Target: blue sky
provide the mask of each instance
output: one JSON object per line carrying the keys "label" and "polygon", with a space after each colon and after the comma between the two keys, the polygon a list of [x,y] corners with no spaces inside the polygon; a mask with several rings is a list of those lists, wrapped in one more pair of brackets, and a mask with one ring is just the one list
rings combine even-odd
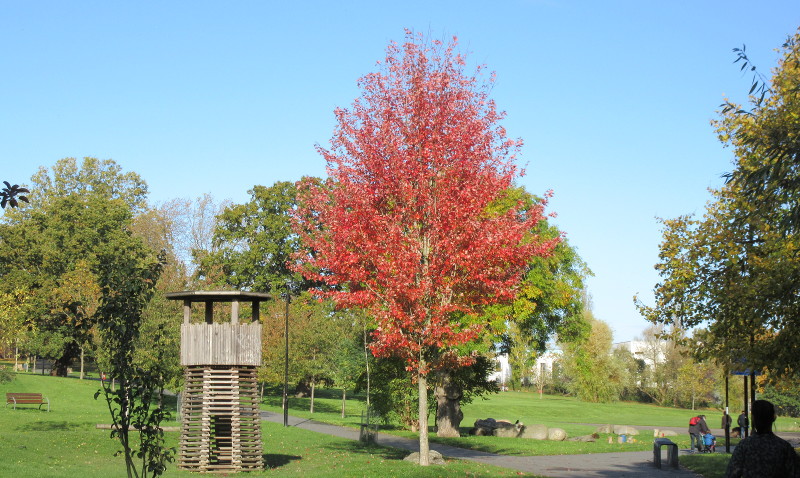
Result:
{"label": "blue sky", "polygon": [[745,44],[752,59],[765,73],[776,64],[776,50],[800,25],[799,1],[483,1],[429,1],[392,2],[126,2],[0,1],[0,178],[23,183],[38,169],[66,156],[109,158],[145,177],[154,202],[211,194],[216,198],[244,202],[252,185],[324,174],[324,163],[313,145],[326,145],[333,131],[333,108],[349,106],[358,93],[355,80],[374,69],[390,40],[402,41],[405,27],[442,39],[456,35],[472,62],[485,64],[498,74],[492,97],[507,114],[504,124],[510,136],[525,140],[522,159],[528,174],[519,182],[532,192],[555,191],[549,210],[558,213],[556,221],[596,275],[588,282],[596,316],[612,325],[617,341],[633,339],[647,326],[634,309],[632,298],[638,291],[646,302],[651,300],[661,230],[655,218],[702,212],[708,188],[721,185],[720,174],[730,169],[732,151],[722,148],[709,124],[725,95],[743,101],[751,79],[733,64],[732,48]]}

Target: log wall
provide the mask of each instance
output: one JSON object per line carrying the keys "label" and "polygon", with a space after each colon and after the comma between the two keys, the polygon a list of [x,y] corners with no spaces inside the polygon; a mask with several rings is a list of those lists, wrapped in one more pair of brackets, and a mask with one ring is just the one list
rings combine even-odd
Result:
{"label": "log wall", "polygon": [[178,465],[181,469],[203,472],[231,472],[259,470],[263,468],[262,442],[255,367],[191,366],[185,370],[185,386],[181,412],[183,420]]}
{"label": "log wall", "polygon": [[233,324],[229,323],[215,324],[189,324],[183,323],[181,327],[181,365],[185,366],[202,365],[233,365],[258,366],[262,365],[261,354],[261,323],[243,324]]}

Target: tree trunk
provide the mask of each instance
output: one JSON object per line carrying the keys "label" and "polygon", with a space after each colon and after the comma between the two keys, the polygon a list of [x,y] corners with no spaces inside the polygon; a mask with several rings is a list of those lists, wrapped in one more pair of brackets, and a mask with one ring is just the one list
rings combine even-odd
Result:
{"label": "tree trunk", "polygon": [[426,376],[421,373],[424,368],[424,363],[421,363],[418,370],[419,409],[419,463],[422,467],[430,465],[429,454],[428,423],[428,407],[427,384]]}
{"label": "tree trunk", "polygon": [[367,335],[366,326],[366,322],[364,322],[363,329],[364,349],[366,372],[366,406],[368,411],[370,408],[370,373],[368,353]]}
{"label": "tree trunk", "polygon": [[438,374],[439,379],[435,391],[435,397],[437,401],[436,423],[438,437],[460,437],[459,427],[463,417],[463,413],[460,407],[460,401],[463,396],[463,390],[457,385],[452,382],[450,373],[446,370]]}
{"label": "tree trunk", "polygon": [[54,362],[53,367],[50,373],[51,376],[66,377],[68,369],[70,363],[62,357]]}
{"label": "tree trunk", "polygon": [[84,349],[82,346],[80,349],[80,371],[79,380],[83,380],[85,376],[84,371]]}
{"label": "tree trunk", "polygon": [[315,378],[311,378],[311,385],[310,406],[310,413],[314,414],[314,406],[315,390],[315,386],[316,382]]}
{"label": "tree trunk", "polygon": [[343,387],[342,392],[342,397],[341,414],[341,418],[345,418],[346,414],[346,388]]}

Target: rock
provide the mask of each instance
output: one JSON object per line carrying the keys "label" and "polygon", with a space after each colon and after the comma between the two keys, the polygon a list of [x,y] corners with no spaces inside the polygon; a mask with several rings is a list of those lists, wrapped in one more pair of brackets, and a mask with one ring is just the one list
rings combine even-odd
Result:
{"label": "rock", "polygon": [[604,434],[609,433],[614,433],[614,426],[609,424],[610,425],[602,425],[600,426],[596,429],[596,433],[600,433]]}
{"label": "rock", "polygon": [[[445,461],[442,455],[438,452],[434,450],[429,450],[428,457],[429,455],[429,461],[431,465],[445,465]],[[419,463],[420,452],[414,452],[404,458],[403,460],[415,463]]]}
{"label": "rock", "polygon": [[492,436],[493,434],[493,428],[476,427],[472,428],[469,432],[470,435],[479,436]]}
{"label": "rock", "polygon": [[519,436],[521,438],[535,439],[540,440],[544,440],[548,439],[548,428],[544,425],[529,425],[524,428]]}
{"label": "rock", "polygon": [[584,436],[572,437],[567,439],[567,441],[586,442],[595,442],[597,438],[595,435],[582,435]]}
{"label": "rock", "polygon": [[496,420],[492,418],[488,418],[486,419],[479,419],[474,422],[474,427],[477,428],[485,428],[492,429],[496,428],[497,424]]}
{"label": "rock", "polygon": [[654,437],[670,437],[677,436],[679,435],[676,431],[670,430],[654,429]]}
{"label": "rock", "polygon": [[566,431],[560,428],[549,428],[547,432],[547,439],[554,441],[564,441],[567,437]]}
{"label": "rock", "polygon": [[521,431],[526,427],[520,424],[512,424],[507,422],[503,422],[497,421],[497,427],[493,430],[493,435],[499,437],[508,437],[515,438],[519,436]]}
{"label": "rock", "polygon": [[619,435],[638,435],[639,431],[635,427],[622,425],[613,425],[613,433]]}

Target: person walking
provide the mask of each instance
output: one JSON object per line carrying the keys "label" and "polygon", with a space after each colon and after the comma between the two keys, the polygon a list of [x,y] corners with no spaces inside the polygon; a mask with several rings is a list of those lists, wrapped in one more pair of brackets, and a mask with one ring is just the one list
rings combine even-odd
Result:
{"label": "person walking", "polygon": [[692,417],[689,422],[689,429],[691,448],[692,452],[696,451],[702,451],[703,435],[710,431],[706,423],[704,415],[697,415],[699,416]]}
{"label": "person walking", "polygon": [[743,410],[736,421],[739,426],[740,430],[740,438],[745,438],[748,436],[749,420],[747,414]]}
{"label": "person walking", "polygon": [[800,478],[800,457],[789,443],[775,435],[772,430],[776,416],[773,404],[765,400],[758,400],[753,403],[752,411],[754,433],[736,446],[726,469],[726,478],[758,477],[763,478]]}

